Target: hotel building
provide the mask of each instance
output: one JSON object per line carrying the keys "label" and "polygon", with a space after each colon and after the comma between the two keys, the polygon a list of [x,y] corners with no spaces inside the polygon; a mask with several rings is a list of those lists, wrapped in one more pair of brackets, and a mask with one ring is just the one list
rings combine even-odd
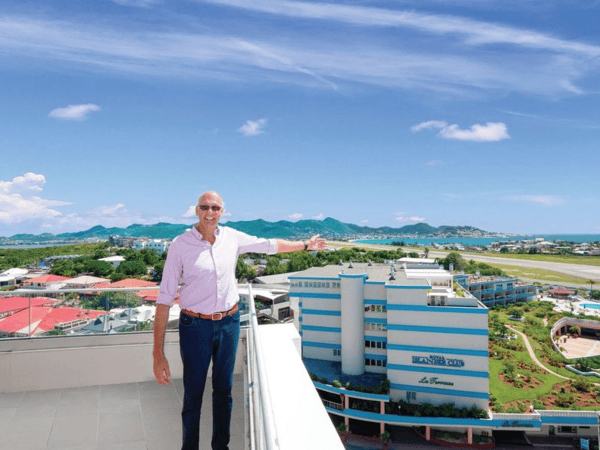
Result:
{"label": "hotel building", "polygon": [[526,302],[532,301],[537,299],[537,288],[534,284],[520,282],[518,279],[498,276],[477,276],[466,274],[456,274],[454,277],[457,283],[467,290],[484,304],[489,307],[499,304],[515,303],[519,301]]}
{"label": "hotel building", "polygon": [[352,376],[374,373],[383,374],[390,382],[389,400],[434,404],[453,403],[459,407],[478,407],[487,411],[489,398],[488,341],[488,309],[475,297],[461,288],[453,289],[453,275],[434,264],[424,264],[411,261],[385,264],[353,263],[310,268],[291,277],[290,297],[299,307],[299,327],[302,338],[302,354],[305,359],[327,361],[340,364],[342,374]]}

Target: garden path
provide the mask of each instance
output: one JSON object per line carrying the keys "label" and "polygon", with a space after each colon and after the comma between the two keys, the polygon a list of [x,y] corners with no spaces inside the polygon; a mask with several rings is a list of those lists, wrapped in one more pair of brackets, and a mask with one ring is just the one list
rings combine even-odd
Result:
{"label": "garden path", "polygon": [[523,339],[525,343],[527,349],[531,357],[537,365],[546,371],[562,379],[568,380],[569,378],[558,374],[550,370],[541,363],[537,358],[532,348],[526,335],[523,333],[517,330],[510,325],[506,326],[520,335]]}

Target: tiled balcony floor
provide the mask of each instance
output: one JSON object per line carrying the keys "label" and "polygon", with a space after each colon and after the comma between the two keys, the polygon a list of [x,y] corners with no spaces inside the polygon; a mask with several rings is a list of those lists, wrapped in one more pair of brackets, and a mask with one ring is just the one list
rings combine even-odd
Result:
{"label": "tiled balcony floor", "polygon": [[[160,386],[155,381],[136,383],[41,391],[34,391],[0,394],[0,450],[40,450],[44,449],[79,450],[179,450],[181,446],[181,412],[183,388],[182,379],[172,380],[171,386]],[[243,375],[235,375],[233,392],[234,409],[232,419],[231,450],[245,450]],[[203,411],[201,423],[201,450],[209,450],[212,431],[211,393],[212,387],[208,377],[203,402]]]}

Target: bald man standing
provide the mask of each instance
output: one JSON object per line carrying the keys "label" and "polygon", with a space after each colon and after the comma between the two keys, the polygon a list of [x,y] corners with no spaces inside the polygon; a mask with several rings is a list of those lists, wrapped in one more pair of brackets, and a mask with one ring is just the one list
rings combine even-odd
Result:
{"label": "bald man standing", "polygon": [[210,362],[213,362],[212,383],[213,431],[211,443],[212,450],[229,450],[233,372],[240,330],[239,303],[235,273],[238,255],[249,252],[272,254],[303,250],[323,250],[327,245],[326,241],[316,236],[305,242],[258,238],[218,224],[225,208],[221,197],[217,192],[207,191],[200,196],[196,209],[199,220],[193,228],[175,239],[170,247],[165,265],[156,309],[154,329],[154,375],[159,384],[170,384],[169,364],[164,354],[164,341],[170,308],[178,292],[180,280],[183,284],[179,292],[181,312],[179,324],[180,348],[184,371],[184,395],[182,415],[183,429],[183,441],[182,450],[199,450],[199,426],[203,392]]}

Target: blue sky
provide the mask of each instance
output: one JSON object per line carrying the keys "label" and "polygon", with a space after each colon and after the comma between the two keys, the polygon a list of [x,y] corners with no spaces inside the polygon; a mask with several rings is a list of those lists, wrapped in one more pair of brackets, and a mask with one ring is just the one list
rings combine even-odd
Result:
{"label": "blue sky", "polygon": [[335,3],[285,0],[101,0],[78,2],[47,0],[3,0],[0,9],[0,234],[78,231],[95,225],[124,226],[134,223],[193,223],[189,210],[203,190],[218,190],[225,200],[228,220],[291,220],[332,217],[342,221],[377,227],[425,222],[434,225],[472,225],[486,230],[519,233],[600,233],[600,84],[599,1],[558,0],[410,0],[404,1],[350,0]]}

